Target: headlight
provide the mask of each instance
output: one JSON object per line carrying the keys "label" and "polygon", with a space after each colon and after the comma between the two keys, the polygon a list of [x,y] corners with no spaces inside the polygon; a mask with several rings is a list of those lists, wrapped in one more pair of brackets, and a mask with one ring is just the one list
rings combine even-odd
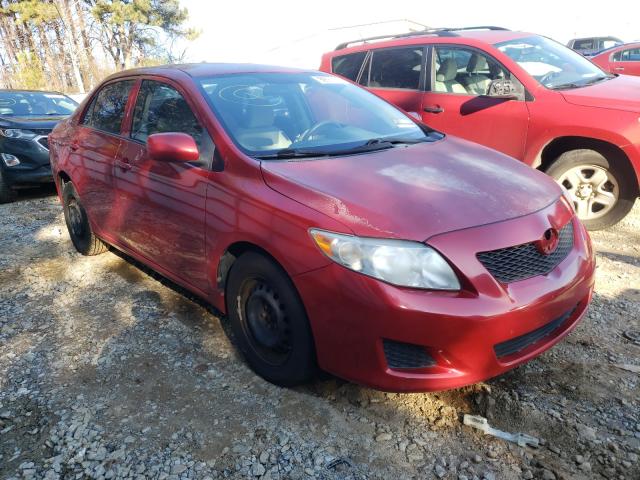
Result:
{"label": "headlight", "polygon": [[34,132],[29,130],[15,129],[0,129],[0,135],[8,138],[27,139],[31,139],[38,135]]}
{"label": "headlight", "polygon": [[437,251],[421,243],[408,241],[359,237],[334,233],[321,230],[311,229],[310,233],[313,239],[322,252],[332,260],[352,270],[384,281],[399,286],[428,289],[445,290],[460,290],[460,282],[451,267]]}

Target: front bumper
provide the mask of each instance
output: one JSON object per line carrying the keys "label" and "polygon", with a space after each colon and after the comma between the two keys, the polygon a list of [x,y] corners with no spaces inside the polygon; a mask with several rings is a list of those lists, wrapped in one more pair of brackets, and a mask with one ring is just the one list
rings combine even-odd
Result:
{"label": "front bumper", "polygon": [[49,183],[53,181],[52,173],[49,158],[49,150],[42,144],[35,140],[31,140],[0,138],[0,153],[7,153],[15,156],[20,160],[20,164],[12,167],[7,166],[4,161],[0,157],[0,167],[2,171],[3,178],[12,186],[16,187],[37,185],[45,183]]}
{"label": "front bumper", "polygon": [[[595,259],[587,232],[575,217],[571,218],[561,201],[537,213],[510,221],[441,235],[427,241],[458,267],[465,284],[462,292],[437,292],[396,287],[350,271],[335,264],[293,278],[305,304],[314,334],[319,366],[329,372],[355,382],[387,391],[433,391],[460,387],[498,375],[541,354],[570,332],[586,313],[594,287]],[[574,221],[574,249],[551,273],[504,285],[496,281],[476,258],[474,253],[535,241],[551,223]],[[419,368],[391,368],[384,347],[388,340],[422,347],[436,364]],[[512,354],[514,342],[519,349]]]}

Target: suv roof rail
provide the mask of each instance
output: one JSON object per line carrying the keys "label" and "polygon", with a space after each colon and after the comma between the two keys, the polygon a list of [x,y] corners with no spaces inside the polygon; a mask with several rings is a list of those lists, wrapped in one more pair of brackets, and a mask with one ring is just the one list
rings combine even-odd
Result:
{"label": "suv roof rail", "polygon": [[367,43],[371,41],[390,39],[427,35],[431,35],[445,37],[449,37],[460,36],[454,32],[460,31],[483,30],[509,31],[509,29],[497,26],[475,26],[471,27],[451,28],[434,28],[392,35],[383,35],[364,38],[344,42],[338,45],[334,50],[341,50],[353,44],[362,43]]}

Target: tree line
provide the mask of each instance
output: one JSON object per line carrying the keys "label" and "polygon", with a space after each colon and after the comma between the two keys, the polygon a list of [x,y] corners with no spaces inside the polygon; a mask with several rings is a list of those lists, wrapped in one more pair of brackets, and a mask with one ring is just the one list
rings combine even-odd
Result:
{"label": "tree line", "polygon": [[176,52],[176,41],[182,39],[194,39],[198,33],[185,27],[188,11],[180,6],[179,0],[0,0],[0,88],[20,88],[56,90],[66,92],[87,92],[103,78],[114,71],[139,66],[181,61],[185,51]]}

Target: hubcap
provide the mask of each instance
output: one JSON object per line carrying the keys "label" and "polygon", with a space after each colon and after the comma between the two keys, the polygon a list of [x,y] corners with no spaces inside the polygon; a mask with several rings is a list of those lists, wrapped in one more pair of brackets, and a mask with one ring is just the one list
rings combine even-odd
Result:
{"label": "hubcap", "polygon": [[82,213],[78,204],[74,201],[69,204],[68,209],[68,214],[70,227],[73,234],[77,237],[83,236],[84,232],[84,226],[83,217]]}
{"label": "hubcap", "polygon": [[616,179],[607,169],[594,165],[582,165],[570,169],[557,180],[567,191],[572,199],[579,218],[583,220],[592,220],[606,215],[617,203],[619,195],[619,187]]}
{"label": "hubcap", "polygon": [[272,364],[281,364],[287,359],[291,349],[292,342],[290,329],[284,306],[276,292],[263,282],[257,281],[247,289],[244,305],[245,315],[249,339],[255,351],[266,361]]}

